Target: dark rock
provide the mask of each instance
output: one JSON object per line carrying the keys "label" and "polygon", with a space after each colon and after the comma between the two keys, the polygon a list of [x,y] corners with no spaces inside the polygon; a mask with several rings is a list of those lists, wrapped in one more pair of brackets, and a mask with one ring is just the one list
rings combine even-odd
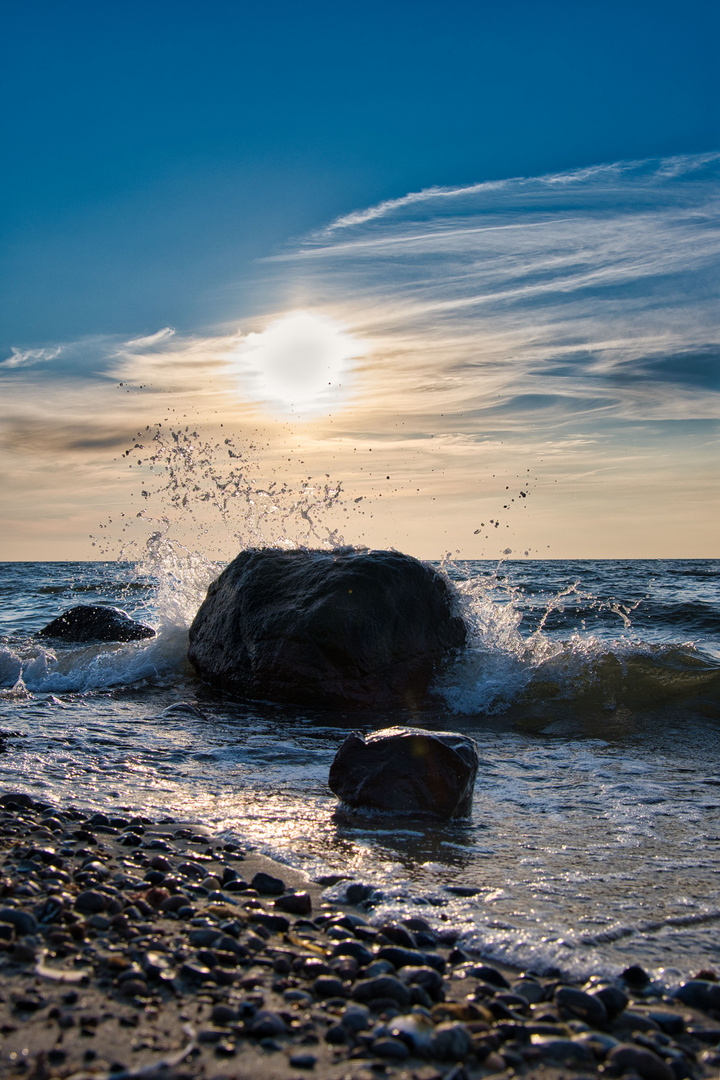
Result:
{"label": "dark rock", "polygon": [[344,1011],[341,1021],[342,1026],[351,1032],[355,1033],[366,1030],[371,1027],[371,1022],[370,1011],[366,1006],[358,1004],[350,1004]]}
{"label": "dark rock", "polygon": [[585,1021],[592,1026],[604,1026],[607,1022],[607,1012],[602,1000],[596,995],[592,995],[573,987],[560,986],[555,993],[555,1000],[559,1008]]}
{"label": "dark rock", "polygon": [[405,1043],[398,1039],[390,1037],[383,1037],[374,1041],[371,1048],[373,1053],[382,1058],[397,1060],[403,1060],[409,1056],[409,1050]]}
{"label": "dark rock", "polygon": [[468,971],[468,975],[500,988],[510,990],[510,984],[500,971],[488,965],[479,964],[474,966]]}
{"label": "dark rock", "polygon": [[655,1022],[666,1035],[672,1036],[684,1033],[686,1026],[684,1017],[679,1013],[675,1013],[664,1010],[653,1010],[648,1013],[649,1018]]}
{"label": "dark rock", "polygon": [[0,911],[0,922],[13,925],[17,933],[23,935],[36,933],[37,929],[37,922],[34,916],[30,913],[18,908],[2,908]]}
{"label": "dark rock", "polygon": [[363,903],[371,898],[375,891],[372,886],[356,882],[353,882],[347,888],[345,894],[346,903],[355,905]]}
{"label": "dark rock", "polygon": [[425,954],[416,950],[404,948],[392,945],[380,948],[376,954],[377,960],[387,960],[397,969],[407,966],[419,966],[425,963]]}
{"label": "dark rock", "polygon": [[592,995],[598,998],[603,1004],[610,1019],[613,1019],[621,1014],[628,1004],[629,1000],[627,995],[617,987],[613,986],[602,987]]}
{"label": "dark rock", "polygon": [[417,942],[413,934],[404,926],[392,924],[385,924],[380,928],[380,932],[393,944],[404,948],[417,949]]}
{"label": "dark rock", "polygon": [[216,686],[253,698],[295,703],[379,708],[395,705],[410,706],[424,695],[438,662],[466,641],[464,621],[451,612],[451,592],[445,580],[436,570],[403,553],[349,549],[288,551],[267,548],[246,550],[239,555],[211,586],[190,630],[189,658],[200,675]]}
{"label": "dark rock", "polygon": [[289,1061],[291,1067],[301,1069],[313,1069],[315,1066],[318,1060],[316,1056],[308,1052],[302,1053],[291,1054]]}
{"label": "dark rock", "polygon": [[183,977],[191,981],[200,982],[211,978],[211,972],[209,968],[199,963],[186,962],[181,965],[180,973]]}
{"label": "dark rock", "polygon": [[225,1003],[218,1003],[213,1008],[211,1014],[211,1021],[220,1026],[226,1026],[237,1021],[238,1017],[238,1011]]}
{"label": "dark rock", "polygon": [[108,641],[129,641],[155,637],[155,631],[151,628],[136,622],[125,612],[117,608],[94,605],[82,605],[69,609],[38,632],[38,637],[51,637],[73,642]]}
{"label": "dark rock", "polygon": [[285,1022],[278,1014],[268,1011],[259,1011],[253,1019],[250,1025],[250,1032],[254,1037],[259,1039],[278,1036],[284,1034],[287,1029]]}
{"label": "dark rock", "polygon": [[36,802],[32,797],[22,792],[9,792],[0,796],[0,805],[11,810],[19,808],[24,809],[32,809],[36,808]]}
{"label": "dark rock", "polygon": [[468,1030],[464,1024],[455,1022],[445,1022],[437,1025],[432,1038],[432,1050],[433,1056],[441,1060],[461,1061],[472,1051],[472,1039]]}
{"label": "dark rock", "polygon": [[442,975],[436,970],[428,966],[407,966],[400,969],[399,976],[402,981],[411,986],[419,986],[426,991],[431,998],[436,1001],[440,999],[440,995],[443,985]]}
{"label": "dark rock", "polygon": [[325,1034],[325,1040],[332,1045],[341,1045],[347,1043],[349,1036],[349,1032],[343,1025],[338,1023],[329,1027]]}
{"label": "dark rock", "polygon": [[644,1080],[675,1080],[675,1075],[670,1066],[652,1051],[633,1044],[625,1044],[621,1043],[611,1049],[608,1054],[606,1060],[607,1064],[623,1072],[635,1071]]}
{"label": "dark rock", "polygon": [[638,988],[642,988],[648,984],[650,980],[649,976],[645,970],[639,965],[631,965],[623,971],[622,976],[627,985]]}
{"label": "dark rock", "polygon": [[373,733],[365,739],[355,732],[349,735],[339,749],[330,769],[329,784],[332,791],[348,805],[404,813],[429,814],[449,819],[466,816],[470,813],[475,779],[479,761],[476,743],[468,737],[450,733],[425,731],[418,729],[395,727]]}
{"label": "dark rock", "polygon": [[313,989],[316,995],[320,999],[324,999],[344,996],[344,989],[342,980],[333,976],[321,975],[313,981]]}
{"label": "dark rock", "polygon": [[[688,1006],[705,1010],[715,1010],[720,1011],[720,983],[713,982],[706,980],[693,979],[681,986],[674,996]],[[0,911],[0,919],[6,921],[4,913]]]}
{"label": "dark rock", "polygon": [[366,965],[372,962],[373,956],[370,950],[360,942],[353,939],[348,939],[338,943],[334,948],[331,955],[334,957],[339,957],[346,956],[354,958],[359,964]]}
{"label": "dark rock", "polygon": [[381,975],[376,977],[359,981],[353,988],[351,997],[356,1001],[371,1001],[377,999],[388,998],[392,999],[403,1009],[408,1007],[411,1003],[411,997],[410,992],[403,982],[391,975]]}
{"label": "dark rock", "polygon": [[253,911],[249,915],[249,921],[274,933],[285,933],[290,927],[290,921],[284,916]]}
{"label": "dark rock", "polygon": [[280,897],[273,903],[275,907],[292,914],[305,915],[312,913],[312,901],[309,893],[305,892],[288,893]]}
{"label": "dark rock", "polygon": [[258,872],[253,877],[251,883],[251,887],[261,894],[266,895],[282,895],[285,891],[285,884],[282,880],[264,872]]}
{"label": "dark rock", "polygon": [[594,1060],[591,1050],[581,1043],[565,1038],[544,1037],[540,1036],[534,1043],[540,1053],[541,1060],[556,1062],[579,1064],[584,1065],[589,1064]]}

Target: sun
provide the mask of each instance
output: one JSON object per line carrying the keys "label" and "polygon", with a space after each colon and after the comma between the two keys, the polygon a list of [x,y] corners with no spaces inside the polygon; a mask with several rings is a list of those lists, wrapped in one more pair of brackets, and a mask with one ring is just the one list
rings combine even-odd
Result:
{"label": "sun", "polygon": [[339,322],[327,316],[305,311],[294,311],[275,319],[261,333],[249,333],[237,350],[235,356],[245,387],[255,399],[264,403],[266,407],[300,417],[311,417],[336,408],[343,400],[354,364],[367,351],[363,342],[351,336]]}

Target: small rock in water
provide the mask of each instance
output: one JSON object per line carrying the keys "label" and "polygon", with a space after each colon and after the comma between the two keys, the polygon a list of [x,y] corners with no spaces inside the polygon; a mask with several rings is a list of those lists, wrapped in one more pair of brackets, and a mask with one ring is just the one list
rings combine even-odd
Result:
{"label": "small rock in water", "polygon": [[38,632],[38,637],[51,637],[78,643],[94,641],[131,641],[154,637],[156,633],[152,628],[136,622],[125,612],[117,608],[94,605],[79,605],[65,612]]}
{"label": "small rock in water", "polygon": [[474,740],[466,736],[401,727],[391,727],[373,733],[365,738],[355,732],[349,735],[340,747],[330,768],[329,787],[340,799],[353,808],[367,808],[398,813],[427,814],[449,819],[467,816],[471,810],[474,785],[479,762],[477,747]]}

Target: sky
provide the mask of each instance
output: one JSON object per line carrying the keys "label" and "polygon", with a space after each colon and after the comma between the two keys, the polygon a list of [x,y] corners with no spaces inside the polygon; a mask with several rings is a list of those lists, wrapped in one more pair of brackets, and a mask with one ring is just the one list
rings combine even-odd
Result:
{"label": "sky", "polygon": [[0,268],[0,559],[81,559],[113,554],[130,530],[139,544],[158,527],[223,557],[259,533],[317,543],[330,536],[430,557],[718,557],[720,95],[717,77],[720,9],[712,2],[438,2],[161,2],[24,2],[4,5],[1,72],[4,93]]}

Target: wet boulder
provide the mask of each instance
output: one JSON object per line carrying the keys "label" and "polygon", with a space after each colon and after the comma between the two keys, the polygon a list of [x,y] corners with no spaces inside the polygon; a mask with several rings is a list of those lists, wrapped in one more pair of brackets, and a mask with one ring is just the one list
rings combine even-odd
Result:
{"label": "wet boulder", "polygon": [[297,704],[376,708],[398,705],[413,706],[425,693],[438,663],[466,640],[463,620],[453,612],[451,592],[445,578],[430,566],[399,552],[350,549],[322,550],[284,550],[267,548],[244,550],[209,587],[207,595],[190,629],[189,659],[203,678],[213,685],[245,697]]}
{"label": "wet boulder", "polygon": [[95,641],[114,641],[121,642],[139,640],[155,636],[155,631],[149,627],[134,621],[127,613],[117,608],[97,605],[79,605],[65,612],[38,632],[38,637],[50,637],[72,642],[81,643]]}
{"label": "wet boulder", "polygon": [[329,787],[349,807],[381,810],[395,813],[429,815],[450,819],[468,816],[471,810],[474,785],[479,762],[475,741],[466,736],[404,727],[395,727],[378,731],[364,738],[355,732],[349,735],[340,747],[330,768]]}

